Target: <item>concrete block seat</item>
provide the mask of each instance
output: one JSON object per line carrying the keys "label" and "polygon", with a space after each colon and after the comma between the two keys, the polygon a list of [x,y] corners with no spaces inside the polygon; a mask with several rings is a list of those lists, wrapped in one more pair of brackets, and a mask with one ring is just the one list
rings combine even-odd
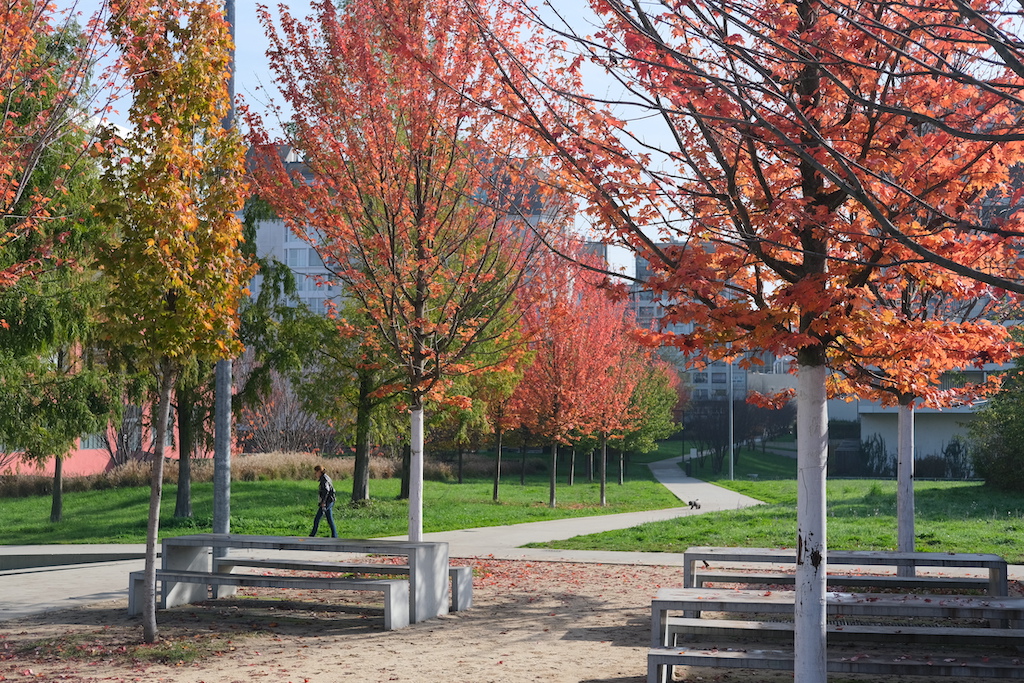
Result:
{"label": "concrete block seat", "polygon": [[[234,567],[251,567],[255,568],[346,573],[361,575],[409,575],[410,566],[385,563],[364,563],[293,559],[272,559],[230,555],[213,558],[213,571],[230,573]],[[451,611],[460,611],[469,609],[472,605],[472,568],[468,566],[449,566],[448,571],[451,582]]]}
{"label": "concrete block seat", "polygon": [[[156,579],[161,584],[160,597],[166,592],[167,582],[199,584],[208,586],[216,593],[216,587],[232,586],[344,590],[381,592],[384,599],[384,629],[391,630],[407,627],[410,622],[409,582],[398,579],[355,579],[349,578],[276,576],[156,569]],[[129,604],[128,611],[130,615],[139,614],[146,597],[144,593],[144,571],[137,571],[129,573]]]}

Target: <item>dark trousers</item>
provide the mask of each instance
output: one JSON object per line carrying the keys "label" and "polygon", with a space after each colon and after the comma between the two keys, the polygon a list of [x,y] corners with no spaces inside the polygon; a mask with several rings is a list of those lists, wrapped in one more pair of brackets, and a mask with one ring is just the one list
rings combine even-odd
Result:
{"label": "dark trousers", "polygon": [[333,502],[327,505],[319,507],[315,516],[312,529],[310,536],[316,536],[321,519],[326,516],[327,521],[331,531],[331,537],[337,538],[337,531],[332,511],[334,503]]}

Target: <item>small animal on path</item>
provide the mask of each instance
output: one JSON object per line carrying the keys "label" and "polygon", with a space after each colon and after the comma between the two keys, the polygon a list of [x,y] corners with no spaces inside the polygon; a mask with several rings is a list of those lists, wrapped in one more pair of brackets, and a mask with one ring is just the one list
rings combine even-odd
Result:
{"label": "small animal on path", "polygon": [[699,501],[697,500],[691,500],[693,501],[689,501],[689,507],[691,510],[694,509],[700,509],[701,506]]}

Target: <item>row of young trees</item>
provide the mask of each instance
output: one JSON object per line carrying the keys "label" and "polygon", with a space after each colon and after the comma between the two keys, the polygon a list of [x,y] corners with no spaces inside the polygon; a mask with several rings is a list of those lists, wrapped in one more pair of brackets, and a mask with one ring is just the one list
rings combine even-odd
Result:
{"label": "row of young trees", "polygon": [[[323,414],[336,418],[339,406],[354,410],[357,467],[353,498],[368,497],[368,436],[373,412],[388,401],[410,411],[410,539],[420,539],[424,414],[426,408],[455,424],[456,441],[464,440],[471,426],[491,423],[498,434],[521,425],[552,443],[550,505],[555,505],[557,446],[586,438],[621,438],[641,413],[636,389],[648,358],[631,339],[623,305],[610,305],[598,288],[601,278],[570,267],[549,252],[549,245],[562,245],[572,212],[557,170],[539,163],[539,146],[520,123],[478,105],[482,101],[504,100],[509,94],[494,73],[482,68],[488,47],[472,29],[476,12],[459,0],[431,3],[351,3],[342,8],[327,0],[313,3],[315,19],[303,23],[283,10],[278,24],[266,10],[260,15],[271,37],[271,68],[292,116],[282,139],[272,138],[260,116],[248,119],[257,148],[265,151],[254,170],[260,196],[293,232],[317,250],[333,282],[341,284],[346,301],[315,345],[313,370],[352,377],[350,394],[317,391],[311,398]],[[281,144],[303,157],[299,166],[284,163]],[[514,26],[495,18],[497,29],[511,36]],[[665,374],[660,384],[671,389],[671,379]]]}

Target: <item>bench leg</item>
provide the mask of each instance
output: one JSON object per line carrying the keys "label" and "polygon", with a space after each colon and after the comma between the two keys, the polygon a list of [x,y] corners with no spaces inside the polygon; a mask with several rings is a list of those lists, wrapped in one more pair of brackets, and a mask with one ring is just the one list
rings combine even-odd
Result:
{"label": "bench leg", "polygon": [[394,630],[407,627],[410,623],[410,587],[408,582],[403,581],[390,584],[384,591],[384,624],[385,630]]}
{"label": "bench leg", "polygon": [[[229,558],[223,558],[213,557],[212,562],[213,572],[218,573],[224,573],[228,574],[232,573],[235,566]],[[214,598],[222,598],[234,596],[237,592],[239,586],[222,584],[212,586],[212,594]]]}
{"label": "bench leg", "polygon": [[449,571],[451,578],[451,602],[453,611],[459,611],[471,609],[472,604],[472,567],[451,567]]}
{"label": "bench leg", "polygon": [[660,663],[653,655],[649,655],[648,660],[648,666],[647,683],[670,683],[672,676],[672,666]]}
{"label": "bench leg", "polygon": [[[168,546],[166,539],[163,548],[163,569],[170,570],[180,570],[209,572],[211,565],[210,559],[211,553],[210,548]],[[167,608],[208,600],[210,593],[208,584],[170,581],[162,581],[163,606]]]}
{"label": "bench leg", "polygon": [[144,590],[144,572],[135,571],[129,573],[128,600],[128,615],[133,616],[141,613],[145,599]]}
{"label": "bench leg", "polygon": [[[144,571],[134,571],[129,573],[128,598],[128,616],[134,616],[142,613],[142,608],[147,598],[145,594],[145,575]],[[158,586],[154,598],[156,600],[158,609],[164,604],[163,599],[163,582],[157,577]]]}

